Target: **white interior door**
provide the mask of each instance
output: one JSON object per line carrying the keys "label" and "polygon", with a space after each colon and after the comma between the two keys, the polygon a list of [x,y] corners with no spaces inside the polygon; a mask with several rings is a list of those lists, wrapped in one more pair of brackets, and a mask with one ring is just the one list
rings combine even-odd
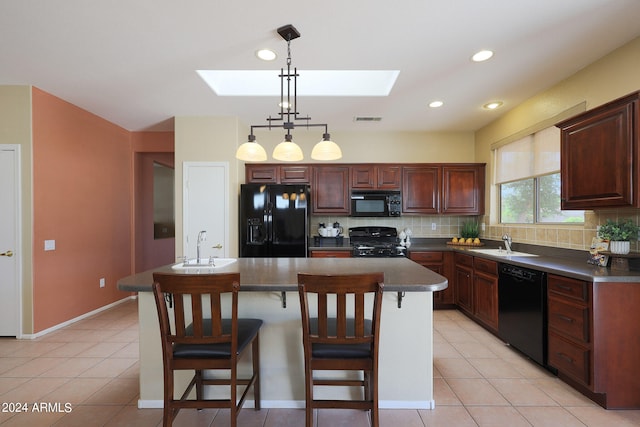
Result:
{"label": "white interior door", "polygon": [[19,249],[20,217],[20,183],[19,174],[20,154],[18,145],[9,145],[1,144],[0,150],[0,207],[0,336],[19,336],[21,306],[20,289]]}
{"label": "white interior door", "polygon": [[206,231],[206,240],[201,245],[201,258],[216,257],[228,257],[229,228],[228,190],[229,192],[228,163],[224,162],[184,162],[183,170],[183,254],[191,259],[196,257],[197,238],[200,231]]}

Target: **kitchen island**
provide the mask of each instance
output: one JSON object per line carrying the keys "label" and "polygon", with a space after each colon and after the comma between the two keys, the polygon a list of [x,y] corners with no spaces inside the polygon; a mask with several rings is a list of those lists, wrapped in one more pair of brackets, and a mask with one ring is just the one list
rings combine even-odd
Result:
{"label": "kitchen island", "polygon": [[[297,273],[327,274],[354,273],[381,271],[385,273],[385,286],[381,322],[379,381],[380,408],[431,409],[435,404],[433,397],[433,341],[432,292],[444,289],[448,286],[446,278],[405,258],[378,258],[372,259],[354,258],[334,259],[312,258],[239,258],[235,263],[213,270],[217,272],[237,272],[241,274],[240,316],[260,318],[265,321],[261,333],[261,366],[262,408],[304,408],[304,379],[300,311],[297,289]],[[161,408],[163,387],[160,336],[155,304],[151,291],[153,271],[176,271],[167,265],[159,268],[123,278],[118,281],[118,289],[127,292],[138,292],[140,348],[140,389],[139,408]],[[176,375],[176,382],[181,388],[188,378]],[[316,393],[322,398],[322,388]],[[332,397],[341,397],[333,391]]]}

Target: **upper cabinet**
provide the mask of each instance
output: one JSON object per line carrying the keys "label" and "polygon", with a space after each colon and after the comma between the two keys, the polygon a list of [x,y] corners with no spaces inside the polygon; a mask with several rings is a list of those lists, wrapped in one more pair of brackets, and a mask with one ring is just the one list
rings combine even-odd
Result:
{"label": "upper cabinet", "polygon": [[640,178],[639,127],[639,104],[640,92],[636,92],[556,124],[561,130],[561,209],[590,209],[612,207],[640,207],[640,186],[636,185]]}
{"label": "upper cabinet", "polygon": [[348,215],[350,211],[349,171],[349,166],[345,165],[332,165],[330,166],[316,166],[313,168],[312,197],[312,209],[313,213]]}
{"label": "upper cabinet", "polygon": [[391,165],[370,165],[365,164],[361,165],[351,165],[351,188],[364,190],[369,189],[400,190],[401,186],[401,166]]}
{"label": "upper cabinet", "polygon": [[403,187],[403,212],[408,213],[434,214],[478,215],[484,213],[485,164],[425,164],[407,166],[403,167],[403,175],[402,179]]}
{"label": "upper cabinet", "polygon": [[484,214],[485,174],[485,164],[472,164],[470,165],[442,165],[442,186],[440,212],[444,214],[471,215]]}
{"label": "upper cabinet", "polygon": [[412,213],[435,214],[439,213],[439,207],[440,171],[440,167],[427,165],[403,166],[403,175],[402,179],[403,185],[402,193],[403,203],[403,213]]}
{"label": "upper cabinet", "polygon": [[311,182],[311,168],[307,165],[289,165],[267,164],[245,164],[245,183],[269,183],[286,184],[290,183],[303,184]]}
{"label": "upper cabinet", "polygon": [[246,183],[275,183],[280,184],[295,183],[300,184],[311,183],[312,213],[319,214],[350,215],[350,190],[402,190],[403,214],[434,214],[477,215],[484,214],[485,164],[474,163],[464,164],[450,163],[440,164],[268,164],[245,164]]}

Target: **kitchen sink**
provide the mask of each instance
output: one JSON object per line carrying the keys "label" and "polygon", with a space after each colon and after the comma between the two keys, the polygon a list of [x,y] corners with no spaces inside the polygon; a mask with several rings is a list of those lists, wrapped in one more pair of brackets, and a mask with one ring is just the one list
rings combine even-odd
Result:
{"label": "kitchen sink", "polygon": [[188,261],[175,264],[172,267],[172,269],[177,270],[189,270],[189,271],[201,269],[202,270],[212,270],[222,268],[227,266],[236,262],[238,260],[235,258],[212,258],[212,264],[207,260],[200,259],[198,263],[196,259],[189,259]]}
{"label": "kitchen sink", "polygon": [[539,255],[534,254],[515,251],[508,252],[503,249],[493,249],[470,249],[471,252],[476,252],[488,255],[496,256],[501,257],[535,257]]}

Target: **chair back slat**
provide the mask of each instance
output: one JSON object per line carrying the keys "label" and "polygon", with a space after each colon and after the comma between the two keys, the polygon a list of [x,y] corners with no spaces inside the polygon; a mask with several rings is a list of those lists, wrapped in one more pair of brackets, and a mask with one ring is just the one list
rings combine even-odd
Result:
{"label": "chair back slat", "polygon": [[[303,340],[308,344],[340,344],[373,343],[377,339],[384,284],[384,273],[332,275],[318,275],[299,273],[298,279],[303,328]],[[308,294],[317,295],[317,330],[313,330],[312,323],[313,310],[309,307],[310,301]],[[369,319],[372,326],[370,331],[365,328],[367,316],[365,305],[365,297],[368,293],[373,295],[373,304],[372,309],[369,313]],[[328,303],[330,297],[335,299],[335,313],[330,312],[332,304]],[[332,317],[335,327],[329,328],[329,321]]]}
{"label": "chair back slat", "polygon": [[[163,345],[184,344],[206,344],[231,343],[232,355],[237,347],[237,306],[240,277],[239,273],[209,274],[188,274],[154,273],[154,291],[158,313],[161,318],[161,331],[163,338]],[[222,321],[222,298],[223,294],[231,294],[231,308],[232,330],[223,334]],[[170,325],[170,314],[164,298],[164,294],[169,294],[173,300],[173,317],[174,327],[172,332]],[[187,305],[192,313],[188,317]],[[206,299],[210,301],[205,306]]]}

